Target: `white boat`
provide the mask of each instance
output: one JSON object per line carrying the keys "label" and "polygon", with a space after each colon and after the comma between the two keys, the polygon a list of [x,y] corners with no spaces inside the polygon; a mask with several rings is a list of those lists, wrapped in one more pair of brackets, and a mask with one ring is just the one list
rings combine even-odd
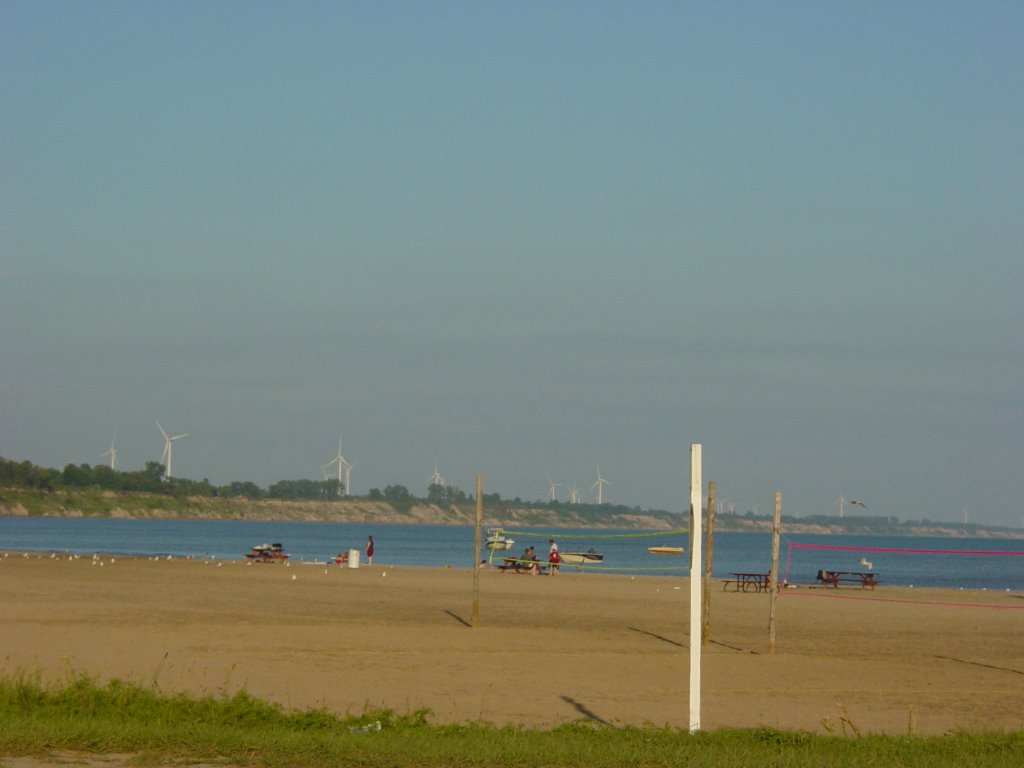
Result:
{"label": "white boat", "polygon": [[487,548],[493,550],[505,550],[509,549],[514,545],[515,541],[502,533],[500,529],[488,529],[485,543]]}
{"label": "white boat", "polygon": [[602,562],[604,555],[591,549],[585,552],[559,552],[559,558],[561,563],[571,565],[576,565],[597,564]]}
{"label": "white boat", "polygon": [[648,552],[654,554],[674,554],[681,555],[685,551],[683,547],[673,546],[652,546],[648,548]]}

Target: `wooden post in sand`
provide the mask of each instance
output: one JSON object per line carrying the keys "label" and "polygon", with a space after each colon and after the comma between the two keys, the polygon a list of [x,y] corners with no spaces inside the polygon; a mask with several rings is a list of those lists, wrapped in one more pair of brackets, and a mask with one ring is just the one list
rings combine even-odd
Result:
{"label": "wooden post in sand", "polygon": [[471,626],[476,628],[479,618],[479,583],[481,564],[481,530],[483,514],[483,504],[482,497],[483,479],[481,474],[476,475],[476,513],[474,543],[474,550],[473,571],[474,575],[473,588],[473,598],[471,616]]}
{"label": "wooden post in sand", "polygon": [[768,652],[773,653],[775,649],[776,605],[778,594],[778,573],[779,543],[781,523],[781,492],[777,490],[775,496],[771,544],[771,561],[768,579],[768,587],[770,594],[770,606]]}
{"label": "wooden post in sand", "polygon": [[715,481],[709,481],[707,498],[706,561],[704,567],[702,622],[701,643],[706,646],[710,620],[711,601],[709,585],[711,577],[713,553],[714,510],[715,506],[716,485]]}

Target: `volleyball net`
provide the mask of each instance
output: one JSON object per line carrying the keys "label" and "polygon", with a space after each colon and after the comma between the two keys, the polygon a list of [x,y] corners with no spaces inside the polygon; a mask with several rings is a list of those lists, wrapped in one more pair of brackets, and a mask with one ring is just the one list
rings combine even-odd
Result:
{"label": "volleyball net", "polygon": [[[684,556],[687,552],[689,528],[667,530],[614,533],[593,533],[567,530],[529,531],[519,529],[489,528],[485,540],[489,552],[488,562],[500,561],[530,564],[534,559],[525,557],[525,548],[534,541],[538,542],[535,558],[543,565],[547,565],[548,557],[547,541],[557,541],[560,560],[558,567],[590,571],[654,573],[686,572],[690,571],[690,558]],[[662,555],[676,555],[667,563],[656,565],[650,564],[653,559]],[[656,540],[658,545],[647,546]]]}

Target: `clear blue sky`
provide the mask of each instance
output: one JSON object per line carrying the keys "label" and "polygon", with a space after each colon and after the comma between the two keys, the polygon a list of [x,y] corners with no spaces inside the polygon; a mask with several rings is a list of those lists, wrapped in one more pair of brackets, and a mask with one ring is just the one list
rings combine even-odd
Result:
{"label": "clear blue sky", "polygon": [[162,454],[155,418],[173,433],[191,433],[175,446],[174,474],[217,482],[317,478],[343,435],[355,493],[397,482],[421,494],[434,467],[467,491],[482,472],[486,490],[531,499],[547,496],[548,478],[589,491],[600,464],[610,502],[683,511],[688,501],[689,445],[703,443],[705,474],[738,511],[769,512],[777,489],[790,515],[836,513],[838,496],[865,500],[870,514],[1021,525],[1024,458],[1024,47],[1021,3],[546,3],[4,2],[0,8],[0,455],[48,466],[99,462],[115,431],[121,469],[137,469]]}

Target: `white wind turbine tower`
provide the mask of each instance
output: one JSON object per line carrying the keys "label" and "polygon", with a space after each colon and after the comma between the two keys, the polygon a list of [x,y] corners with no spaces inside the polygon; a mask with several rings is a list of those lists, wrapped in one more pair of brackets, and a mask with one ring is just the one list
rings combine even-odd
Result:
{"label": "white wind turbine tower", "polygon": [[337,477],[339,484],[339,495],[350,496],[350,476],[353,465],[344,456],[342,452],[342,438],[339,437],[338,453],[333,459],[324,466],[325,474],[327,468],[336,463],[338,467]]}
{"label": "white wind turbine tower", "polygon": [[547,478],[549,482],[549,500],[553,502],[556,500],[556,489],[563,484],[553,482],[552,478],[548,474]]}
{"label": "white wind turbine tower", "polygon": [[161,461],[166,467],[165,476],[167,480],[172,479],[172,454],[174,442],[188,436],[190,433],[185,433],[171,437],[165,431],[157,419],[156,423],[165,441],[164,450],[162,454]]}
{"label": "white wind turbine tower", "polygon": [[579,504],[581,496],[580,492],[577,488],[574,483],[570,489],[569,493],[569,497],[570,503],[575,504]]}
{"label": "white wind turbine tower", "polygon": [[440,474],[437,460],[435,458],[435,465],[434,472],[428,479],[428,487],[432,485],[437,485],[443,487],[445,486],[445,478]]}
{"label": "white wind turbine tower", "polygon": [[113,471],[117,471],[117,451],[115,447],[116,437],[116,433],[114,433],[110,448],[102,454],[100,458],[108,456],[110,457],[110,467]]}
{"label": "white wind turbine tower", "polygon": [[599,465],[597,467],[597,479],[593,485],[592,483],[591,489],[597,488],[596,501],[599,506],[603,503],[603,486],[611,483],[601,476]]}

